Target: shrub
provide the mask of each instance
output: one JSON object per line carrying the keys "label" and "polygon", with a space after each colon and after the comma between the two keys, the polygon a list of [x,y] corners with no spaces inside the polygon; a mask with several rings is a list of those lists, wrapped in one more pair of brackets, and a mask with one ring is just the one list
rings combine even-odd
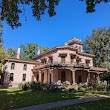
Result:
{"label": "shrub", "polygon": [[110,91],[110,84],[106,86],[106,91]]}
{"label": "shrub", "polygon": [[103,83],[98,83],[96,87],[97,91],[105,91],[106,89],[106,85]]}
{"label": "shrub", "polygon": [[87,84],[79,84],[78,87],[78,91],[82,91],[82,92],[87,90]]}
{"label": "shrub", "polygon": [[22,85],[24,84],[21,83],[18,85],[19,89],[22,89]]}
{"label": "shrub", "polygon": [[32,90],[36,90],[40,91],[41,89],[41,83],[39,82],[31,82],[30,86],[31,84],[31,87]]}

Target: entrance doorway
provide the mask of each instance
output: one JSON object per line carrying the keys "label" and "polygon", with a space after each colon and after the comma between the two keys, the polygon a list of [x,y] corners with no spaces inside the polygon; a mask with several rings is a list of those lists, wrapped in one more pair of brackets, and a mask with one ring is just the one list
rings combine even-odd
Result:
{"label": "entrance doorway", "polygon": [[65,71],[62,71],[61,74],[61,82],[65,82],[66,80],[66,75]]}

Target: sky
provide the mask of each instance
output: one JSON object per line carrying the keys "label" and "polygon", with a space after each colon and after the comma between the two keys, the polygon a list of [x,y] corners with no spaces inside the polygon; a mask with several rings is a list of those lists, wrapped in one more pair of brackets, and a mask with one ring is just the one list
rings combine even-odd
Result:
{"label": "sky", "polygon": [[47,13],[41,17],[41,21],[37,21],[32,15],[30,8],[28,6],[25,15],[27,19],[27,21],[25,21],[25,17],[21,15],[20,21],[22,24],[22,26],[17,28],[13,30],[5,21],[3,22],[4,28],[3,32],[4,46],[5,49],[9,48],[13,48],[15,49],[19,48],[21,44],[25,45],[28,43],[35,43],[43,47],[48,46],[51,48],[56,47],[54,46],[64,45],[64,43],[71,39],[75,37],[80,39],[84,42],[86,38],[86,36],[91,36],[93,28],[94,29],[96,29],[104,27],[108,28],[110,25],[110,3],[101,3],[101,4],[96,6],[96,11],[93,13],[86,13],[86,7],[85,2],[81,2],[80,0],[71,0],[60,0],[60,2],[58,6],[56,6],[55,10],[57,14],[55,15],[57,16],[49,17],[48,13]]}

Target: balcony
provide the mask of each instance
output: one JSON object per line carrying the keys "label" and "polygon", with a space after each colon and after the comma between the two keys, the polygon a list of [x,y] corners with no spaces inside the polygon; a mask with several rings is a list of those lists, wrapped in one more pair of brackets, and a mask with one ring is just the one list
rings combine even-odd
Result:
{"label": "balcony", "polygon": [[41,68],[51,66],[74,66],[76,68],[84,68],[82,67],[86,68],[90,68],[90,66],[89,65],[85,63],[82,63],[78,62],[80,63],[72,62],[74,63],[69,62],[65,62],[57,61],[52,61],[54,62],[50,62],[43,64],[42,63],[39,65],[37,65],[33,68]]}

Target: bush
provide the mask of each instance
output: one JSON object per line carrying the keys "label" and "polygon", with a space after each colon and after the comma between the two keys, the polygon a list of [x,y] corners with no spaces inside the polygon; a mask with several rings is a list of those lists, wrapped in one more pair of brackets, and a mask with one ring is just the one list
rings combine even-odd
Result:
{"label": "bush", "polygon": [[27,82],[25,83],[21,83],[19,84],[19,88],[25,91],[28,90],[32,89],[31,88],[31,83]]}
{"label": "bush", "polygon": [[110,84],[106,86],[106,91],[110,91]]}
{"label": "bush", "polygon": [[41,89],[41,83],[39,82],[32,82],[30,83],[31,87],[32,90],[36,90],[40,91]]}
{"label": "bush", "polygon": [[106,89],[106,85],[103,83],[98,83],[96,87],[97,91],[105,91]]}
{"label": "bush", "polygon": [[79,84],[78,87],[78,91],[82,91],[83,92],[87,90],[87,84]]}

